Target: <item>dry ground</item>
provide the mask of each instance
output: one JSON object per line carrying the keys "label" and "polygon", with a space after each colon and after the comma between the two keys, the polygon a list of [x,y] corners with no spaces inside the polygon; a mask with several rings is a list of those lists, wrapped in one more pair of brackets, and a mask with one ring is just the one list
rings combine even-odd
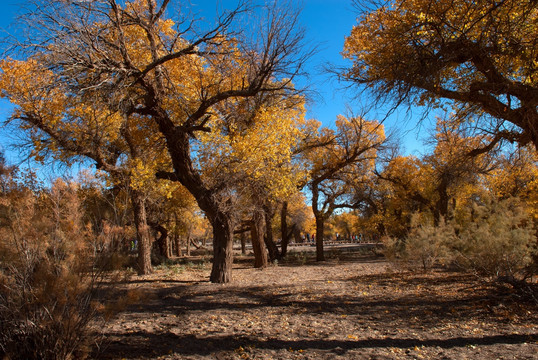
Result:
{"label": "dry ground", "polygon": [[233,283],[224,285],[208,283],[210,265],[207,261],[159,268],[152,276],[134,277],[128,281],[115,285],[115,289],[134,302],[101,329],[104,339],[100,347],[95,349],[93,356],[100,359],[486,359],[538,359],[538,310],[535,303],[520,301],[515,294],[482,284],[470,275],[442,271],[427,273],[397,271],[383,259],[373,255],[356,253],[333,253],[325,263],[315,263],[311,254],[292,254],[286,262],[261,270],[251,268],[251,258],[240,258],[234,266]]}

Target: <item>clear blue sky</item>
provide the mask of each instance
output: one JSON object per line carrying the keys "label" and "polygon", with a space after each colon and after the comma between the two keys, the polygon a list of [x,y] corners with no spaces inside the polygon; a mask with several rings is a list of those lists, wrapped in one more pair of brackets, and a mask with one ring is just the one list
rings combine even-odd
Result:
{"label": "clear blue sky", "polygon": [[[319,50],[311,60],[308,67],[310,87],[319,95],[314,97],[314,102],[309,105],[307,117],[319,119],[326,126],[332,126],[337,115],[346,113],[346,106],[358,115],[361,111],[359,102],[352,99],[353,92],[343,90],[344,85],[339,83],[330,75],[324,72],[324,65],[329,63],[339,66],[347,65],[341,54],[345,38],[350,32],[357,19],[357,12],[352,5],[352,0],[303,0],[303,10],[301,16],[301,21],[306,30],[306,35],[309,42],[317,46]],[[384,123],[388,132],[398,129],[403,140],[404,153],[419,155],[422,150],[422,141],[420,137],[427,135],[424,127],[418,129],[412,121],[405,121],[403,116],[393,116]],[[27,3],[22,0],[5,0],[0,3],[0,28],[5,29],[13,22],[20,5]],[[192,4],[203,11],[203,16],[207,12],[207,17],[211,18],[217,2],[204,0],[191,0]],[[9,115],[11,107],[4,101],[0,101],[0,121],[4,120]],[[0,128],[0,145],[6,146],[10,134]],[[219,0],[219,7],[233,7],[238,0]],[[16,155],[8,152],[8,160],[16,161]],[[362,98],[360,102],[368,104],[368,99]],[[379,111],[378,117],[383,117],[383,111]]]}

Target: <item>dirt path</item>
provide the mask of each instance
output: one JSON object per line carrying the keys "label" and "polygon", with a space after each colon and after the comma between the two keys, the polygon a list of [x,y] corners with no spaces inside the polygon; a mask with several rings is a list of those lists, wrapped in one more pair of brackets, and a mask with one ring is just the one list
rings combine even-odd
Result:
{"label": "dirt path", "polygon": [[95,357],[104,359],[422,359],[538,359],[538,319],[535,305],[516,303],[510,293],[501,294],[477,283],[471,276],[454,273],[404,273],[395,271],[384,260],[370,256],[346,254],[334,257],[322,264],[313,263],[303,255],[295,255],[286,263],[260,270],[251,268],[248,262],[235,265],[233,284],[220,285],[207,282],[210,265],[178,266],[162,269],[150,276],[139,278],[122,285],[128,296],[138,301],[106,326],[103,331],[106,340]]}

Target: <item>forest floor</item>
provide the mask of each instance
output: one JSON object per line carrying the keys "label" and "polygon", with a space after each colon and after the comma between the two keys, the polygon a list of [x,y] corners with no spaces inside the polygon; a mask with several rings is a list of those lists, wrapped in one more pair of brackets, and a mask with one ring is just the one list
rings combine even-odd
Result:
{"label": "forest floor", "polygon": [[98,329],[103,339],[92,355],[96,359],[486,359],[538,359],[538,308],[535,302],[522,300],[517,293],[481,282],[471,275],[447,271],[419,272],[404,271],[394,267],[383,258],[365,251],[343,252],[332,249],[326,262],[316,263],[312,253],[292,253],[286,261],[261,270],[252,268],[252,257],[238,257],[234,266],[232,284],[213,284],[208,281],[211,265],[206,258],[193,258],[184,264],[161,266],[151,275],[131,278],[114,285],[114,295],[131,303],[126,308]]}

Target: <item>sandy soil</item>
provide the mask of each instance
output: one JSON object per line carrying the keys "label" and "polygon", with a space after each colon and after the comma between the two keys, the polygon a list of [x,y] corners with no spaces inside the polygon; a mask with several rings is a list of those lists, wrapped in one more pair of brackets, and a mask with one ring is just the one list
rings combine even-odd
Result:
{"label": "sandy soil", "polygon": [[481,283],[468,274],[440,271],[428,273],[398,271],[383,259],[372,254],[334,252],[325,263],[314,263],[312,254],[295,253],[286,261],[262,270],[253,269],[249,257],[239,258],[234,267],[233,282],[225,285],[208,283],[210,264],[206,261],[197,262],[192,258],[188,264],[162,267],[150,276],[136,277],[114,286],[117,296],[123,299],[130,299],[131,305],[99,329],[104,341],[93,352],[93,358],[105,359],[538,359],[538,308],[535,303],[521,301],[517,294]]}

